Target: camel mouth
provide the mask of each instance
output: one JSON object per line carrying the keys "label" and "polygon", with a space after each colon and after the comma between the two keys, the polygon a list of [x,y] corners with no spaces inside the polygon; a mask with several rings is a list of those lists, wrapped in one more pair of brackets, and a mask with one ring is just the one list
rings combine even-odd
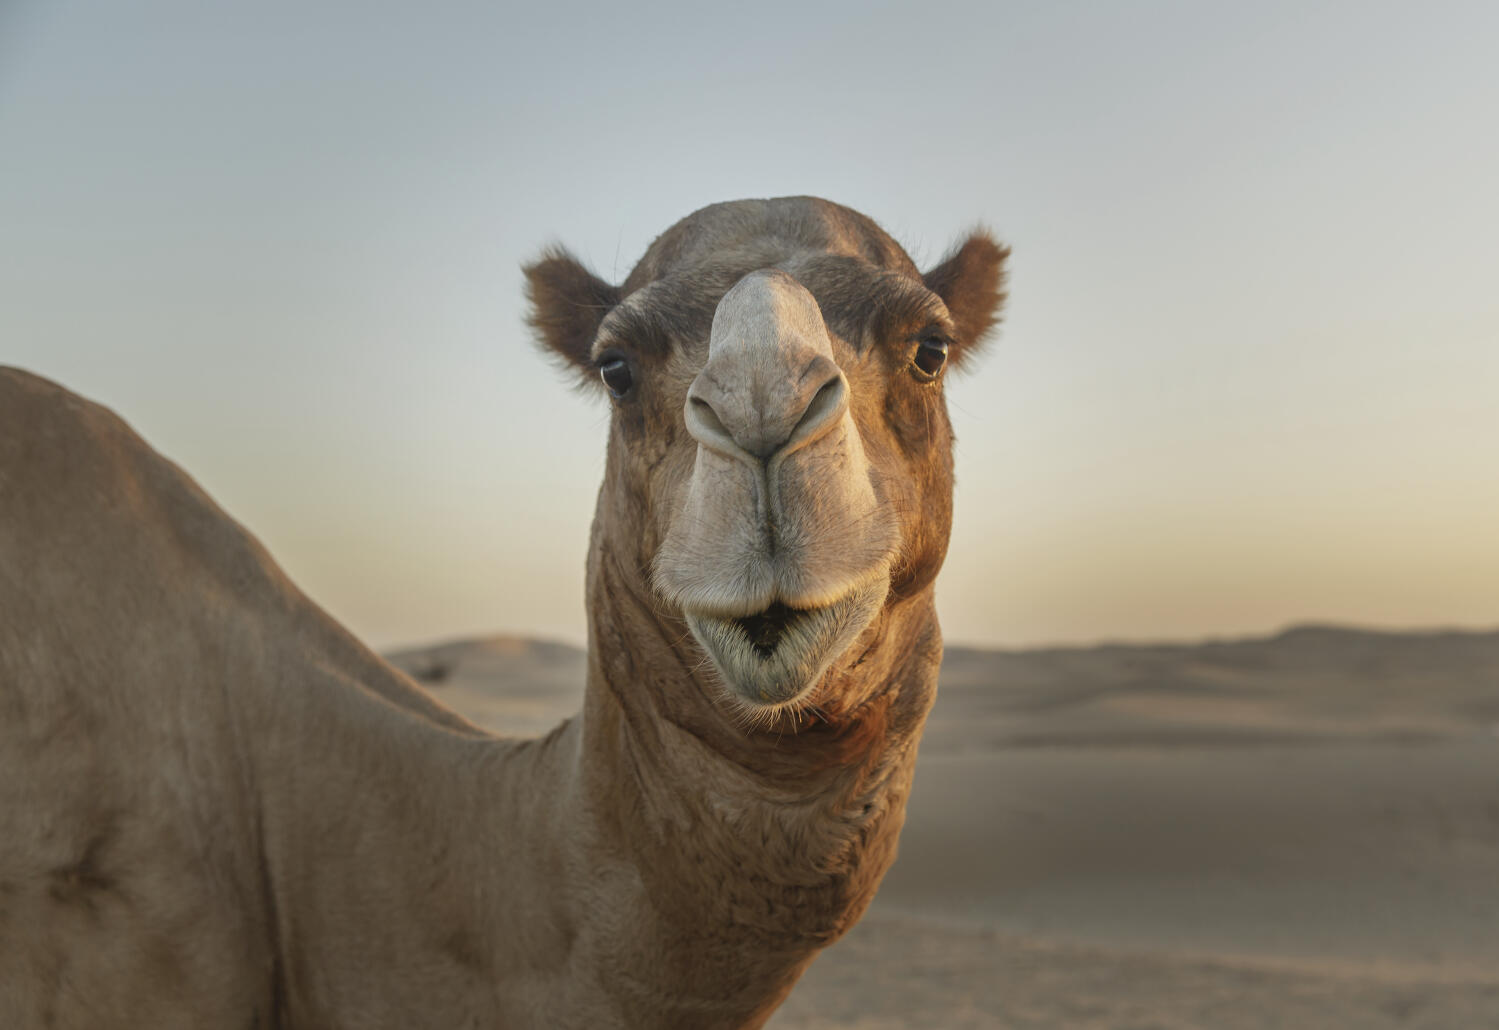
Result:
{"label": "camel mouth", "polygon": [[778,601],[763,611],[751,616],[732,620],[743,632],[758,656],[765,660],[771,659],[782,637],[788,628],[804,619],[815,618],[817,610],[791,608]]}
{"label": "camel mouth", "polygon": [[888,580],[883,576],[866,581],[826,606],[796,608],[778,600],[759,612],[746,616],[729,617],[693,611],[684,612],[689,630],[708,656],[733,700],[754,709],[777,708],[803,701],[827,671],[878,614],[888,589]]}

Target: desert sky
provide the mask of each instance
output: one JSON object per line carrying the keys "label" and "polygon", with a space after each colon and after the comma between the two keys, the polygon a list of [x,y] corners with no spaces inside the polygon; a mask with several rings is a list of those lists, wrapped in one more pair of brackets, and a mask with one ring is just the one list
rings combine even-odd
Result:
{"label": "desert sky", "polygon": [[655,235],[699,205],[745,196],[819,194],[869,213],[927,266],[974,223],[987,224],[1014,246],[1011,314],[983,364],[948,384],[958,443],[957,524],[938,599],[948,640],[997,645],[1261,632],[1301,618],[1392,626],[1499,623],[1499,132],[1499,7],[1488,3],[1038,4],[1023,3],[481,4],[103,2],[0,2],[0,356],[112,406],[251,528],[313,597],[376,646],[500,630],[582,640],[582,564],[608,415],[604,399],[576,391],[527,342],[518,267],[547,243],[564,242],[603,276],[620,280]]}

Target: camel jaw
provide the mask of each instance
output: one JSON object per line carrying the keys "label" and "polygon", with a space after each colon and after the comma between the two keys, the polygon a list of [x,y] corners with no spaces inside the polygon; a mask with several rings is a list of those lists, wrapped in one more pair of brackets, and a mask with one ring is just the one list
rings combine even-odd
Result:
{"label": "camel jaw", "polygon": [[683,612],[690,632],[706,653],[733,699],[742,706],[767,710],[790,706],[805,699],[827,670],[849,648],[880,611],[889,585],[884,576],[865,581],[829,604],[808,608],[792,608],[778,602],[752,615],[735,617],[690,611]]}

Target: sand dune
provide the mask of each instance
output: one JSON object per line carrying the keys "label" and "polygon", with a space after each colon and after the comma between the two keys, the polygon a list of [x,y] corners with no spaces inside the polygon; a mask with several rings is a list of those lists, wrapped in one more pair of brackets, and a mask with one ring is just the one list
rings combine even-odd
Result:
{"label": "sand dune", "polygon": [[540,735],[580,709],[586,672],[585,652],[565,644],[507,636],[497,636],[474,640],[460,640],[398,651],[387,655],[394,664],[409,673],[445,703],[473,721],[497,733],[524,736]]}
{"label": "sand dune", "polygon": [[[1390,634],[1305,626],[1270,638],[1201,644],[1006,651],[948,650],[937,704],[925,736],[900,856],[863,924],[817,962],[770,1025],[777,1028],[1012,1027],[1499,1027],[1499,633]],[[538,733],[578,707],[584,656],[565,646],[498,637],[413,650],[392,656],[455,708],[499,732]]]}

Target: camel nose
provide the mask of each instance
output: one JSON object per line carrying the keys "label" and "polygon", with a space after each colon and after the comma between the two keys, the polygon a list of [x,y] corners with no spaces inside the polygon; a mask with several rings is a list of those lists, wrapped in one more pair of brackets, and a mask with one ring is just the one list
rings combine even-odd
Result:
{"label": "camel nose", "polygon": [[812,442],[835,424],[847,409],[845,377],[829,359],[816,355],[804,365],[803,374],[776,372],[752,377],[747,384],[727,377],[725,368],[704,368],[690,389],[686,412],[687,429],[702,445],[738,456],[748,456],[759,462],[768,462],[775,456]]}
{"label": "camel nose", "polygon": [[848,408],[847,381],[832,358],[831,341],[814,297],[790,275],[777,270],[763,270],[749,274],[724,296],[717,308],[710,333],[708,361],[690,386],[684,412],[688,431],[704,446],[758,464],[811,443],[836,425]]}

